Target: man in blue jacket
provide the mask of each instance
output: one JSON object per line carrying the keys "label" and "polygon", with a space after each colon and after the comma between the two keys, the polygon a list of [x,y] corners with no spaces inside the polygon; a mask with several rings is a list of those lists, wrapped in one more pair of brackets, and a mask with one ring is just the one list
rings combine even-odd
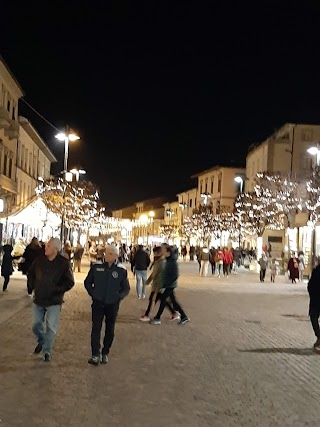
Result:
{"label": "man in blue jacket", "polygon": [[[116,246],[110,245],[105,248],[105,261],[100,264],[96,264],[92,265],[84,282],[85,287],[88,293],[92,298],[92,323],[91,342],[92,356],[87,362],[97,366],[100,362],[104,364],[108,363],[108,356],[114,337],[115,324],[119,308],[120,302],[130,292],[130,287],[127,275],[127,271],[123,266],[115,264],[119,255]],[[105,318],[105,333],[101,357],[100,356],[100,341],[102,324]]]}

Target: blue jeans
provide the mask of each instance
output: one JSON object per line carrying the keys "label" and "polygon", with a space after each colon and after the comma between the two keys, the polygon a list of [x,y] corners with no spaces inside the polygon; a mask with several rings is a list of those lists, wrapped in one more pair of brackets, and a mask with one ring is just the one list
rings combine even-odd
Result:
{"label": "blue jeans", "polygon": [[[36,304],[33,304],[33,313],[34,321],[32,329],[38,340],[38,343],[42,345],[42,349],[43,353],[51,355],[53,349],[55,334],[56,336],[61,310],[61,305],[54,305],[46,307],[40,306]],[[46,327],[44,332],[44,323]]]}
{"label": "blue jeans", "polygon": [[[136,280],[136,288],[137,296],[140,298],[146,295],[147,276],[147,270],[135,270]],[[141,288],[141,281],[142,283],[142,291]]]}

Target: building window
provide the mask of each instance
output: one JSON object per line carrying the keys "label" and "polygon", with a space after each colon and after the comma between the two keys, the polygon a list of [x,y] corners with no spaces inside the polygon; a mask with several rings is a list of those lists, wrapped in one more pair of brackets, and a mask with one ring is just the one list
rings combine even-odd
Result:
{"label": "building window", "polygon": [[213,194],[214,184],[214,177],[212,177],[211,182],[211,194]]}
{"label": "building window", "polygon": [[4,175],[7,175],[7,155],[5,152],[4,159],[4,169],[3,171]]}
{"label": "building window", "polygon": [[12,170],[13,162],[11,157],[10,156],[9,162],[9,166],[8,177],[11,178],[12,178]]}
{"label": "building window", "polygon": [[218,193],[221,193],[221,177],[219,177],[218,180],[218,185],[217,189]]}
{"label": "building window", "polygon": [[220,214],[220,208],[221,210],[220,205],[220,201],[217,201],[216,204],[216,214]]}
{"label": "building window", "polygon": [[8,97],[7,104],[7,109],[9,113],[11,109],[11,102],[9,98]]}
{"label": "building window", "polygon": [[12,109],[12,118],[14,121],[16,117],[15,116],[15,106],[13,106]]}
{"label": "building window", "polygon": [[192,199],[190,199],[189,202],[189,207],[192,208]]}
{"label": "building window", "polygon": [[301,137],[302,141],[310,142],[313,141],[313,130],[311,129],[309,129],[305,128],[307,129],[302,129],[301,133]]}

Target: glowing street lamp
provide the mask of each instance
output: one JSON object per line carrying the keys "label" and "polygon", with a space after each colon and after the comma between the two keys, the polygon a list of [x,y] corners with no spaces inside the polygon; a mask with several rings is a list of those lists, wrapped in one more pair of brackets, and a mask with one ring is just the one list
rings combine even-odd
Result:
{"label": "glowing street lamp", "polygon": [[206,205],[207,205],[209,197],[210,199],[211,197],[211,195],[206,193],[202,193],[200,196],[202,199],[203,197],[203,204]]}
{"label": "glowing street lamp", "polygon": [[244,181],[242,177],[240,176],[236,176],[234,179],[235,182],[240,183],[240,193],[244,192],[243,191],[243,187]]}
{"label": "glowing street lamp", "polygon": [[55,135],[55,138],[59,140],[60,141],[64,141],[65,145],[64,160],[64,172],[67,172],[68,168],[67,166],[68,162],[69,142],[70,141],[72,142],[80,139],[81,138],[74,133],[73,132],[69,133],[70,132],[66,133],[62,132]]}
{"label": "glowing street lamp", "polygon": [[316,158],[316,165],[319,166],[320,162],[320,155],[319,157],[320,151],[318,145],[316,146],[310,147],[307,151],[308,153],[314,156],[315,154]]}
{"label": "glowing street lamp", "polygon": [[76,181],[79,181],[80,175],[85,175],[86,173],[86,171],[82,169],[78,169],[74,168],[69,171],[76,176]]}

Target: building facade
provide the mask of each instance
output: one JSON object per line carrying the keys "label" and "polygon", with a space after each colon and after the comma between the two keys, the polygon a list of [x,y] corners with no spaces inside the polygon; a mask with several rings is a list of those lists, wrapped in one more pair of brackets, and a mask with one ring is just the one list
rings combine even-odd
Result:
{"label": "building facade", "polygon": [[[0,56],[0,201],[1,199],[0,219],[8,215],[17,202],[17,194],[18,192],[16,176],[16,162],[17,144],[19,136],[18,109],[18,105],[19,99],[23,96],[23,92],[13,75]],[[2,239],[2,226],[0,232]]]}

